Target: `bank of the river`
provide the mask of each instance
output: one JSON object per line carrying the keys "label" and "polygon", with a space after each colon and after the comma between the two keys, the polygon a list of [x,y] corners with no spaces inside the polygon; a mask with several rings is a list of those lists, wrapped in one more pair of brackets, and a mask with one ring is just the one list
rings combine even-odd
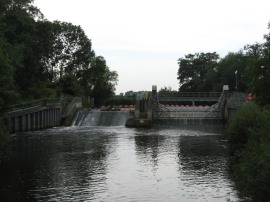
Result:
{"label": "bank of the river", "polygon": [[230,122],[227,129],[228,137],[228,149],[231,160],[231,173],[241,194],[250,197],[252,201],[269,201],[270,197],[270,123],[270,109],[264,108],[251,104],[242,108]]}

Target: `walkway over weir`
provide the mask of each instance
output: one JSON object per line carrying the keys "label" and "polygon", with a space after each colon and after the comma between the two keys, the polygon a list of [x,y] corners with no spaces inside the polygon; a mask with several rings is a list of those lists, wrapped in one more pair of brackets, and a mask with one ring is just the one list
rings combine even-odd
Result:
{"label": "walkway over weir", "polygon": [[168,93],[160,92],[162,93],[158,93],[158,99],[160,102],[167,101],[191,101],[193,102],[198,101],[215,102],[219,101],[220,98],[222,94],[222,92],[182,92]]}
{"label": "walkway over weir", "polygon": [[[136,101],[135,117],[134,121],[130,121],[130,125],[139,126],[143,126],[150,123],[158,124],[163,123],[167,125],[174,124],[215,124],[217,123],[222,124],[228,117],[231,113],[231,110],[235,112],[235,108],[231,107],[236,103],[235,98],[240,96],[243,98],[245,93],[229,93],[229,88],[225,85],[223,88],[223,92],[193,92],[171,93],[158,93],[156,86],[153,86],[151,93],[148,93],[148,96],[144,96]],[[188,101],[192,103],[189,105],[179,105],[175,106],[175,102],[186,102]],[[205,102],[210,105],[199,106],[195,106],[195,102]],[[241,105],[246,102],[245,98],[238,103]],[[168,104],[169,102],[173,103],[174,101],[174,106]]]}

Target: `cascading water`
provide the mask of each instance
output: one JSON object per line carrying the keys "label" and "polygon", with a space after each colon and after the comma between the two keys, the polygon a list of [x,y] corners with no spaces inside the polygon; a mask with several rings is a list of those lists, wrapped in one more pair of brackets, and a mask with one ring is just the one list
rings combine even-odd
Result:
{"label": "cascading water", "polygon": [[104,111],[95,110],[87,112],[83,111],[79,111],[75,120],[74,123],[75,126],[121,126],[125,125],[126,121],[128,118],[130,114],[129,111]]}

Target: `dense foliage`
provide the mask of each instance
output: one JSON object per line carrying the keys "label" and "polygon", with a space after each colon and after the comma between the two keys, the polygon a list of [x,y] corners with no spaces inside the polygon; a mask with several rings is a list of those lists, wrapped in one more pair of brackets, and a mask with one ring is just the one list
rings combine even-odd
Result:
{"label": "dense foliage", "polygon": [[260,107],[256,105],[249,105],[242,108],[230,122],[228,128],[228,144],[229,154],[231,157],[231,172],[238,188],[243,195],[252,197],[252,201],[267,201],[270,197],[270,124],[270,109]]}
{"label": "dense foliage", "polygon": [[106,64],[106,60],[101,56],[96,56],[93,50],[91,41],[86,35],[83,29],[79,26],[69,23],[56,21],[52,22],[46,20],[41,12],[33,4],[33,0],[1,0],[0,3],[0,159],[6,152],[7,140],[4,121],[2,121],[4,113],[9,110],[11,105],[28,100],[36,99],[46,97],[59,97],[63,94],[74,96],[81,96],[94,98],[96,107],[105,102],[114,92],[118,77],[117,72],[111,71]]}
{"label": "dense foliage", "polygon": [[[251,45],[246,45],[243,50],[236,53],[228,53],[224,58],[220,58],[218,54],[214,52],[212,53],[198,53],[186,55],[178,60],[179,67],[178,72],[178,78],[180,86],[178,91],[221,91],[223,85],[229,85],[231,91],[252,92],[256,97],[256,101],[261,105],[269,105],[270,103],[270,49],[270,32],[264,36],[265,42],[261,44],[256,43]],[[270,22],[268,27],[270,30]]]}
{"label": "dense foliage", "polygon": [[114,91],[118,76],[116,72],[109,69],[104,58],[100,56],[96,57],[92,47],[91,41],[86,35],[81,27],[69,23],[56,21],[52,22],[45,19],[41,12],[37,8],[33,6],[33,0],[3,0],[0,5],[1,14],[0,19],[0,89],[0,108],[1,112],[7,110],[9,104],[19,101],[44,97],[54,97],[63,94],[86,96],[95,96],[96,104],[99,105],[111,96]]}

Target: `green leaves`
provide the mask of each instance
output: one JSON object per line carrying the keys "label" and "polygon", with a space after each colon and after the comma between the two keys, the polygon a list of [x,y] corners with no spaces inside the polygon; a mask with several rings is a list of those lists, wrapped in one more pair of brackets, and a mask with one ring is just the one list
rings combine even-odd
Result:
{"label": "green leaves", "polygon": [[110,71],[108,66],[106,64],[106,60],[101,56],[97,56],[91,65],[90,71],[91,85],[94,88],[91,90],[91,94],[95,99],[95,106],[99,106],[104,103],[112,96],[115,89],[115,85],[116,85],[118,80],[118,76],[117,72],[113,71]]}
{"label": "green leaves", "polygon": [[[223,85],[229,85],[230,90],[233,91],[252,92],[256,97],[256,102],[261,105],[270,105],[270,51],[270,33],[269,33],[264,36],[265,42],[261,44],[258,43],[245,45],[244,50],[234,53],[230,52],[223,58],[219,59],[218,55],[215,52],[211,53],[198,53],[185,55],[185,57],[179,59],[178,61],[179,67],[177,80],[178,78],[180,86],[179,91],[221,91]],[[268,27],[270,30],[270,22]],[[237,70],[237,76],[235,73]]]}
{"label": "green leaves", "polygon": [[270,172],[270,125],[269,126],[270,118],[270,113],[269,109],[260,107],[255,105],[244,106],[230,122],[227,132],[228,134],[228,146],[230,155],[235,160],[231,162],[231,172],[236,183],[236,185],[240,192],[247,196],[251,196],[254,201],[265,201],[269,199],[270,195],[270,182],[269,178]]}
{"label": "green leaves", "polygon": [[182,91],[210,91],[209,86],[208,88],[209,82],[212,83],[211,79],[207,77],[211,75],[209,72],[214,72],[214,70],[217,64],[219,57],[215,52],[212,53],[198,53],[185,55],[185,57],[178,60],[179,67],[178,71],[178,75],[177,79],[179,79],[180,86],[179,90]]}
{"label": "green leaves", "polygon": [[[8,107],[6,105],[20,99],[14,99],[14,95],[21,95],[21,99],[32,99],[49,96],[58,96],[62,93],[66,93],[72,95],[83,95],[87,96],[91,95],[100,96],[103,100],[111,95],[116,87],[118,74],[107,67],[105,59],[101,57],[96,58],[93,50],[91,41],[86,35],[83,29],[79,26],[74,25],[70,23],[57,21],[51,22],[44,19],[38,8],[33,6],[33,0],[4,0],[0,2],[0,60],[1,64],[0,71],[0,97],[1,95],[0,110]],[[95,86],[95,91],[92,87]]]}

